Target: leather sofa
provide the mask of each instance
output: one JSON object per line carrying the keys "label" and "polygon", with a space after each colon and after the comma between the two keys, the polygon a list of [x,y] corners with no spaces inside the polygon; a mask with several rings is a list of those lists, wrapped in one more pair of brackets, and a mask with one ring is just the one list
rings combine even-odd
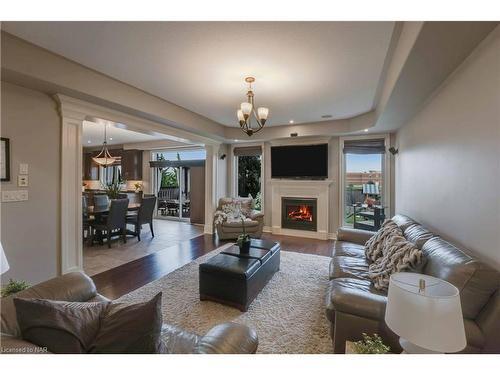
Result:
{"label": "leather sofa", "polygon": [[[162,340],[168,354],[249,354],[257,352],[258,339],[255,331],[243,325],[232,323],[223,323],[212,328],[205,335],[201,336],[183,330],[172,325],[164,324],[162,330]],[[24,298],[39,298],[57,300],[81,302],[92,301],[107,301],[107,298],[97,293],[95,285],[90,277],[80,272],[73,272],[48,280],[16,294],[16,296]],[[12,295],[1,299],[1,337],[0,341],[1,353],[38,353],[43,352],[39,347],[22,339],[17,323],[16,314]]]}
{"label": "leather sofa", "polygon": [[[397,215],[391,219],[401,228],[405,237],[423,251],[426,261],[420,272],[443,279],[453,284],[459,289],[460,293],[467,343],[463,353],[500,353],[500,272],[493,269],[433,233],[409,217],[402,215]],[[361,339],[363,332],[370,334],[377,332],[394,351],[401,351],[397,337],[386,325],[384,319],[387,297],[386,293],[375,289],[368,278],[368,263],[364,254],[364,243],[372,236],[373,232],[341,228],[337,234],[337,239],[334,243],[329,275],[330,279],[326,300],[326,312],[331,328],[330,332],[335,353],[344,353],[346,340],[353,341]]]}
{"label": "leather sofa", "polygon": [[[253,238],[261,238],[264,224],[264,214],[261,212],[253,209],[253,198],[220,198],[218,204],[217,210],[221,210],[224,204],[233,203],[240,203],[242,207],[242,212],[248,212],[247,216],[250,220],[245,222],[245,232]],[[241,222],[228,223],[224,223],[215,225],[219,239],[236,239],[239,235],[243,233],[243,228]]]}

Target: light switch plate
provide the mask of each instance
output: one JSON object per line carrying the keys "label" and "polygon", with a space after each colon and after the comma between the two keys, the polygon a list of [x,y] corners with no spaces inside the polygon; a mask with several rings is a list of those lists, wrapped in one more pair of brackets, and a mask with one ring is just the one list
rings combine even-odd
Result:
{"label": "light switch plate", "polygon": [[21,187],[27,187],[29,182],[28,177],[28,175],[18,175],[18,186]]}
{"label": "light switch plate", "polygon": [[27,201],[29,197],[28,194],[28,190],[23,190],[7,191],[3,190],[1,198],[2,198],[2,202],[6,203],[8,202],[12,202]]}
{"label": "light switch plate", "polygon": [[28,164],[24,163],[21,163],[19,166],[19,174],[23,175],[27,175],[28,173]]}

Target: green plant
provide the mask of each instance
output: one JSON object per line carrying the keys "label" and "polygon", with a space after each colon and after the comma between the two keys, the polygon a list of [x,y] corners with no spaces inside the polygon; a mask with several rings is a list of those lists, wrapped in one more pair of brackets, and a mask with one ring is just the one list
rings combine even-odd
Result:
{"label": "green plant", "polygon": [[30,287],[30,283],[29,285],[26,281],[15,281],[17,280],[10,279],[8,283],[1,290],[1,297],[6,297],[13,294],[26,289]]}
{"label": "green plant", "polygon": [[246,243],[251,241],[250,235],[246,234],[245,225],[245,221],[243,218],[241,219],[242,225],[243,233],[238,236],[237,240],[237,244],[240,248]]}
{"label": "green plant", "polygon": [[384,344],[381,338],[378,334],[373,334],[372,336],[362,333],[363,339],[359,341],[353,343],[354,349],[356,353],[361,354],[385,354],[390,351],[390,347]]}
{"label": "green plant", "polygon": [[121,190],[125,182],[115,181],[109,184],[103,185],[103,188],[110,199],[118,199],[121,192]]}

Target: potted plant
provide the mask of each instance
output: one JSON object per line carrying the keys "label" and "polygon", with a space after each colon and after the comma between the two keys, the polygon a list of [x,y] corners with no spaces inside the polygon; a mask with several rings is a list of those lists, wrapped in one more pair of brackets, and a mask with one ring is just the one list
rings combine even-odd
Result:
{"label": "potted plant", "polygon": [[103,188],[110,199],[118,199],[122,189],[124,182],[116,181],[115,181],[111,183],[103,186]]}
{"label": "potted plant", "polygon": [[381,338],[378,334],[373,334],[372,336],[365,334],[367,333],[362,333],[363,339],[359,341],[352,343],[353,350],[357,354],[385,354],[390,351],[390,347],[384,344]]}
{"label": "potted plant", "polygon": [[245,221],[242,217],[241,222],[242,220],[242,225],[243,233],[238,236],[237,243],[241,253],[249,253],[249,252],[251,241],[250,235],[246,234],[245,227]]}
{"label": "potted plant", "polygon": [[10,279],[8,283],[2,288],[1,293],[1,297],[6,297],[26,289],[30,287],[30,285],[25,281],[18,281],[11,279]]}

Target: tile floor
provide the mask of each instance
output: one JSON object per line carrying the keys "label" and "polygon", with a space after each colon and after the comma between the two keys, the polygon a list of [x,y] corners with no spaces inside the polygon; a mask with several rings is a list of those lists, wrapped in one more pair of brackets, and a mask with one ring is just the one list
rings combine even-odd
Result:
{"label": "tile floor", "polygon": [[117,237],[112,240],[112,249],[108,248],[106,242],[102,245],[94,244],[94,246],[90,246],[86,243],[84,244],[83,255],[84,270],[88,275],[92,276],[150,254],[162,250],[203,234],[203,226],[187,224],[189,223],[168,220],[154,219],[154,225],[155,237],[152,239],[148,225],[144,225],[141,234],[141,242],[135,237],[128,236],[126,245]]}

